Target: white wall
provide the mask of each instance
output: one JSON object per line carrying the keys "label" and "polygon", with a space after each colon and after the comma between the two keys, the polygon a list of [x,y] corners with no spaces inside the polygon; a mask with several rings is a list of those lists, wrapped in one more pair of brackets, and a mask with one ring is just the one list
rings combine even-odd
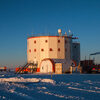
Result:
{"label": "white wall", "polygon": [[[63,70],[63,71],[68,69],[68,67],[70,63],[69,63],[71,60],[71,51],[72,53],[71,49],[71,45],[70,45],[72,41],[71,40],[71,39],[63,37],[64,36],[42,36],[38,37],[31,37],[27,39],[27,62],[33,62],[35,58],[36,61],[37,59],[38,64],[38,68],[41,61],[42,60],[46,58],[54,59],[58,59],[60,62],[61,58],[63,62],[61,63],[64,63]],[[65,45],[65,38],[67,42]],[[65,49],[66,47],[67,51],[65,53]],[[34,52],[34,49],[36,49],[36,52]],[[53,51],[50,51],[50,47],[52,50]],[[44,51],[41,51],[42,48]],[[36,43],[33,42],[36,41]],[[31,53],[30,51],[31,49]],[[48,42],[45,42],[46,41]],[[58,42],[59,41],[61,42]],[[59,49],[61,50],[58,50]]]}

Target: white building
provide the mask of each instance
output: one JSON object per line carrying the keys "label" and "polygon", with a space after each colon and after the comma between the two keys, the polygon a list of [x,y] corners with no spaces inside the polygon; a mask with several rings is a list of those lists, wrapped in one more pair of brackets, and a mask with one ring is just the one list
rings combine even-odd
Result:
{"label": "white building", "polygon": [[30,63],[36,63],[37,65],[37,72],[45,73],[54,72],[58,73],[67,72],[69,71],[69,67],[71,66],[72,62],[72,57],[73,53],[72,46],[72,37],[70,36],[38,36],[36,37],[29,37],[27,40],[27,62]]}

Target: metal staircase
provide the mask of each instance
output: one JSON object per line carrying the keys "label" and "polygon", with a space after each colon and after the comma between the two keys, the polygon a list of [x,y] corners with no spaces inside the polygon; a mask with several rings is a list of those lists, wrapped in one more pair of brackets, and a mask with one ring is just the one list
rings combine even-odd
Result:
{"label": "metal staircase", "polygon": [[37,67],[37,64],[31,63],[26,63],[26,64],[19,68],[19,69],[16,73],[16,74],[20,74],[20,73],[24,74],[25,73],[24,69],[28,68],[29,65],[30,67],[30,65],[35,67],[30,70],[32,70],[31,73],[35,72]]}

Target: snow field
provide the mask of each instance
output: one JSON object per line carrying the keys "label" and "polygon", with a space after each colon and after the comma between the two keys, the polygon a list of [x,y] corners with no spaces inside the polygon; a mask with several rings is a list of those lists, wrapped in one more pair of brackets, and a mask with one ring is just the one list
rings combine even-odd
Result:
{"label": "snow field", "polygon": [[11,77],[6,75],[1,75],[0,82],[0,100],[52,100],[50,99],[59,100],[94,100],[100,100],[98,99],[100,96],[100,78],[99,80],[100,75],[91,75],[93,76],[87,75],[53,75],[52,80],[50,75],[21,75],[15,76],[17,75],[11,75]]}

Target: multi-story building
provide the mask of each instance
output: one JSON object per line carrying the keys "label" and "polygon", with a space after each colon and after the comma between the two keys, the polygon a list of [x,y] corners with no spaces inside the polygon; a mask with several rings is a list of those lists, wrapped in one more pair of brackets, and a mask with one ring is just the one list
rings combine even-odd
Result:
{"label": "multi-story building", "polygon": [[71,36],[64,36],[58,35],[60,36],[39,36],[33,37],[33,36],[28,38],[27,41],[27,62],[29,63],[33,63],[37,64],[37,72],[45,73],[54,72],[58,73],[67,72],[69,71],[69,67],[71,66],[72,62],[73,54],[73,50],[71,49],[73,49],[72,45],[73,43],[72,41],[73,37]]}

